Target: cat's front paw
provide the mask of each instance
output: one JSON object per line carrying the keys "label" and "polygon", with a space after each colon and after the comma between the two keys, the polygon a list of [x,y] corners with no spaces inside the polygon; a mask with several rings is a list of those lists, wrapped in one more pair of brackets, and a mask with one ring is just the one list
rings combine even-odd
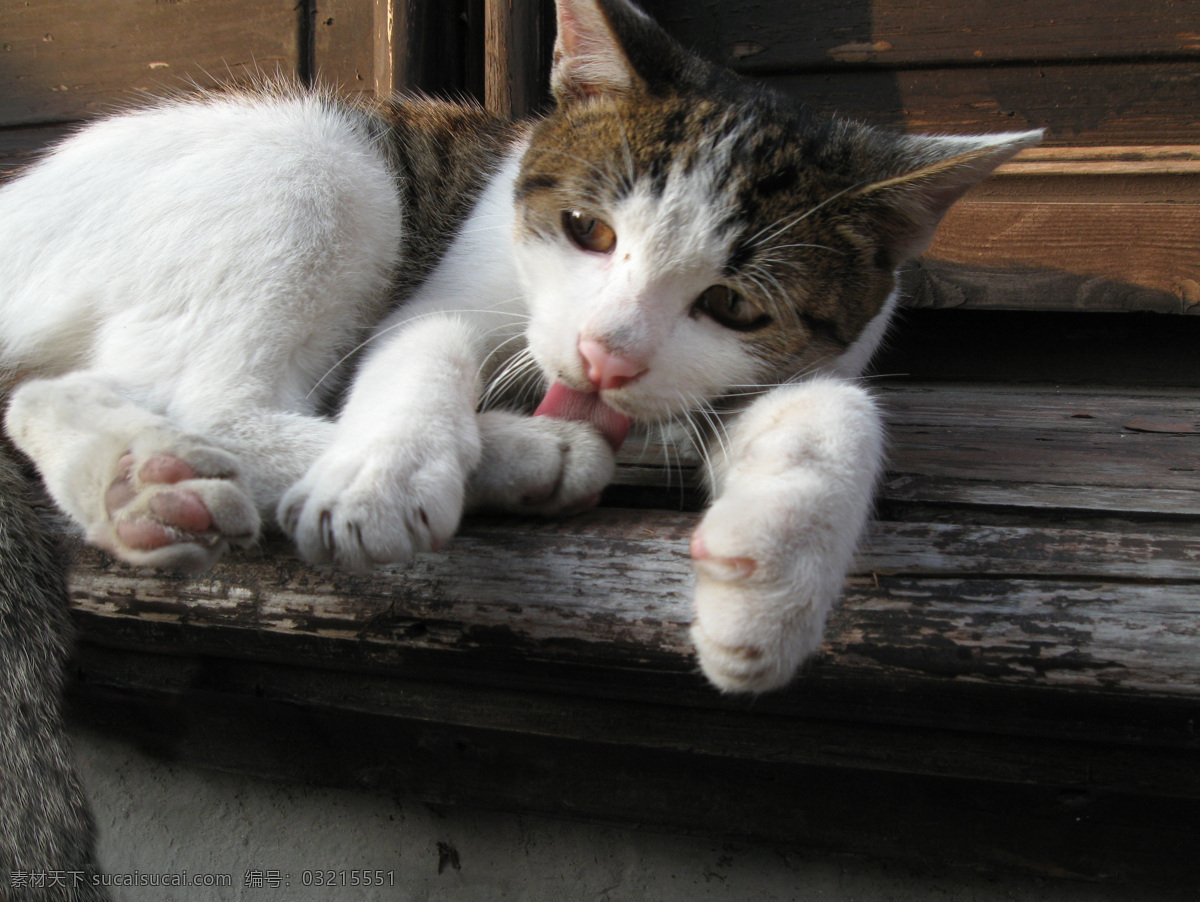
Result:
{"label": "cat's front paw", "polygon": [[873,489],[882,461],[882,430],[872,399],[857,386],[834,380],[814,380],[771,392],[744,413],[731,440],[720,494],[694,534],[691,549],[696,571],[695,608],[692,635],[703,671],[715,685],[726,691],[763,692],[782,686],[820,645],[827,615],[839,596],[870,508]]}
{"label": "cat's front paw", "polygon": [[615,457],[607,440],[591,424],[543,417],[529,417],[493,410],[478,416],[483,442],[483,455],[470,480],[469,503],[474,506],[551,516],[575,512],[595,506],[603,489],[611,480],[615,467]]}
{"label": "cat's front paw", "polygon": [[692,637],[702,671],[714,685],[726,692],[764,692],[786,685],[803,661],[820,645],[826,616],[840,590],[840,571],[832,578],[820,559],[819,539],[812,537],[812,548],[795,530],[777,496],[767,493],[757,498],[730,499],[713,505],[692,538],[691,550],[696,576]]}
{"label": "cat's front paw", "polygon": [[211,566],[231,546],[246,546],[255,540],[260,526],[258,513],[247,489],[240,482],[237,460],[224,451],[209,447],[191,438],[152,431],[135,438],[130,450],[119,456],[103,499],[105,517],[87,531],[89,540],[123,560],[135,564],[198,572]]}
{"label": "cat's front paw", "polygon": [[294,540],[302,556],[311,563],[332,563],[349,570],[362,571],[376,564],[406,561],[419,552],[439,549],[456,531],[464,507],[466,480],[479,454],[478,434],[455,435],[453,439],[427,432],[424,436],[375,441],[364,446],[335,443],[285,495],[278,508],[278,523]]}

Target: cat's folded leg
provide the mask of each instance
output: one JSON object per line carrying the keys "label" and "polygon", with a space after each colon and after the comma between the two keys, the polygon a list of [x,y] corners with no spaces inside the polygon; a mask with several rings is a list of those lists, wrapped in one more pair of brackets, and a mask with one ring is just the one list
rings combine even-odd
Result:
{"label": "cat's folded leg", "polygon": [[870,508],[882,461],[882,425],[871,397],[858,386],[833,379],[817,379],[778,389],[756,402],[739,420],[730,438],[714,502],[694,534],[691,549],[696,571],[695,608],[692,635],[704,674],[725,691],[767,691],[787,683],[803,660],[819,646],[827,615],[839,595]]}
{"label": "cat's folded leg", "polygon": [[34,461],[53,500],[81,526],[88,541],[133,564],[195,571],[212,565],[230,546],[250,544],[256,538],[261,520],[234,456],[175,427],[169,420],[132,401],[120,388],[99,376],[84,372],[23,383],[13,394],[5,416],[5,429],[19,449]]}
{"label": "cat's folded leg", "polygon": [[490,411],[479,414],[478,420],[482,441],[482,456],[470,479],[467,505],[543,515],[567,514],[594,506],[614,473],[615,459],[609,444],[597,430],[587,423],[540,417],[530,417],[502,411]]}
{"label": "cat's folded leg", "polygon": [[312,563],[334,563],[346,569],[362,570],[374,564],[406,560],[416,553],[440,547],[456,530],[463,510],[468,477],[480,460],[482,449],[476,411],[479,395],[480,337],[463,317],[433,313],[401,327],[394,338],[380,344],[360,368],[352,390],[334,428],[332,443],[282,499],[276,515],[281,526],[293,537],[301,554]]}

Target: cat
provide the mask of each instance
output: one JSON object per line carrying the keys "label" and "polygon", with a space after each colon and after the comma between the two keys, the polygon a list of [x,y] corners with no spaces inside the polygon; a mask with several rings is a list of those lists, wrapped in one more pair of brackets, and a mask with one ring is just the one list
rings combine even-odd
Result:
{"label": "cat", "polygon": [[[947,208],[998,165],[1041,138],[1040,131],[966,138],[898,135],[824,115],[687,53],[629,0],[558,0],[551,112],[534,122],[504,123],[471,106],[410,97],[349,105],[319,91],[277,87],[176,98],[89,124],[0,191],[0,356],[9,372],[5,432],[35,465],[49,494],[89,541],[132,564],[200,571],[273,524],[287,532],[306,561],[358,570],[443,547],[467,509],[483,506],[552,516],[595,505],[630,425],[686,424],[704,451],[712,503],[690,542],[696,575],[692,634],[701,671],[724,692],[763,692],[786,684],[818,645],[872,503],[885,443],[878,409],[857,378],[881,339],[896,303],[896,270],[923,251]],[[536,390],[533,417],[519,402]]]}

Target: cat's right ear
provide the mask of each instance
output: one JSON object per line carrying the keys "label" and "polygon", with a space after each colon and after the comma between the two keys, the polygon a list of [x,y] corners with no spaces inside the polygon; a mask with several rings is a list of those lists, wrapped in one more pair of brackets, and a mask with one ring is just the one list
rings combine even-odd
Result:
{"label": "cat's right ear", "polygon": [[881,242],[888,251],[891,265],[895,266],[915,258],[928,247],[941,220],[953,204],[997,167],[1023,149],[1039,143],[1045,135],[1041,129],[1027,132],[974,137],[950,137],[906,136],[900,143],[903,171],[861,188],[855,196],[871,200],[877,204],[875,227]]}
{"label": "cat's right ear", "polygon": [[617,37],[610,15],[615,14],[646,17],[638,8],[619,0],[556,0],[557,29],[551,85],[554,94],[559,103],[634,91],[641,86],[641,80]]}

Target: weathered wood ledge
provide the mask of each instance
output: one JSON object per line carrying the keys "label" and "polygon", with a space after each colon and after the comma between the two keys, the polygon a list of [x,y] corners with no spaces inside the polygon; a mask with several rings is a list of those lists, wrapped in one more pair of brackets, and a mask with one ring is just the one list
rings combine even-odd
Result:
{"label": "weathered wood ledge", "polygon": [[78,548],[71,595],[81,637],[73,696],[82,722],[133,736],[160,753],[240,771],[411,794],[424,799],[629,822],[860,853],[1179,888],[1200,874],[1200,398],[1193,390],[884,384],[878,390],[891,420],[890,462],[876,517],[819,656],[787,690],[752,700],[719,695],[698,676],[687,637],[691,575],[686,542],[698,518],[684,472],[664,489],[659,451],[636,448],[604,507],[561,522],[474,517],[446,551],[361,576],[305,567],[276,538],[196,579],[136,570]]}

